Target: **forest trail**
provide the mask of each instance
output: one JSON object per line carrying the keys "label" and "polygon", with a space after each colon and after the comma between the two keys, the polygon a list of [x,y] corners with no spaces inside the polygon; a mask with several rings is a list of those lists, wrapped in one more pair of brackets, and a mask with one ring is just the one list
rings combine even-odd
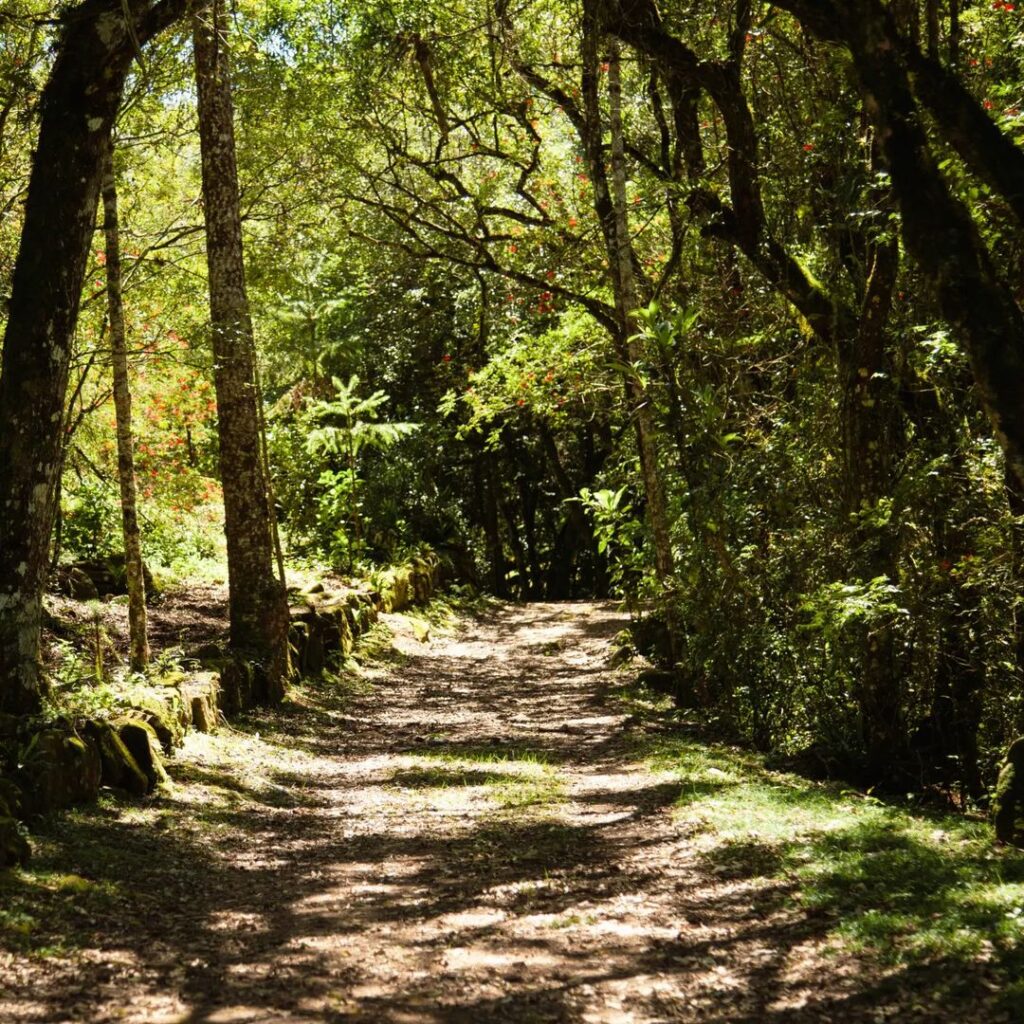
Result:
{"label": "forest trail", "polygon": [[[49,910],[32,923],[33,954],[0,953],[0,1020],[7,1022],[131,1022],[135,1024],[256,1024],[260,1022],[577,1022],[938,1020],[923,1007],[906,1018],[882,972],[860,971],[859,961],[825,951],[826,923],[787,902],[787,882],[717,868],[693,841],[700,827],[675,805],[685,782],[646,767],[640,752],[645,729],[611,693],[623,678],[607,668],[608,640],[625,623],[610,604],[505,606],[454,634],[419,641],[406,618],[392,617],[400,659],[357,693],[325,685],[302,687],[282,709],[253,716],[215,737],[192,736],[175,766],[176,793],[142,806],[111,802],[57,819],[41,831],[35,899]],[[40,932],[53,932],[53,946],[40,948]]]}

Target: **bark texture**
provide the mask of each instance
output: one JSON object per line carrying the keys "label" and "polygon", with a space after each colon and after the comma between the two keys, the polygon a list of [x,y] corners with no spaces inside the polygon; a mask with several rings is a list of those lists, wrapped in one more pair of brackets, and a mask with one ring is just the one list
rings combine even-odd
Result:
{"label": "bark texture", "polygon": [[[128,69],[138,47],[184,12],[184,0],[166,0],[155,5],[107,0],[88,0],[63,15],[55,62],[41,99],[39,139],[31,173],[0,369],[0,711],[25,714],[36,709],[45,685],[40,662],[41,611],[54,509],[70,351],[98,202],[102,162]],[[129,32],[126,13],[134,23]]]}
{"label": "bark texture", "polygon": [[290,672],[287,637],[288,623],[287,598],[284,583],[274,575],[273,526],[266,469],[262,456],[254,339],[245,281],[232,100],[226,44],[226,20],[221,0],[214,0],[193,13],[193,33],[201,147],[204,213],[206,229],[214,370],[229,573],[231,643],[238,651],[255,656],[267,674],[267,699],[280,699]]}
{"label": "bark texture", "polygon": [[150,661],[147,634],[146,594],[138,514],[132,419],[132,401],[128,376],[126,333],[123,307],[118,204],[113,158],[113,142],[111,138],[106,154],[102,183],[106,264],[106,280],[109,315],[119,481],[126,574],[129,604],[130,666],[134,671],[143,671]]}
{"label": "bark texture", "polygon": [[[934,69],[924,57],[908,62],[907,54],[917,45],[902,39],[890,10],[876,0],[839,3],[834,0],[775,0],[775,6],[791,11],[818,37],[844,45],[852,56],[891,173],[894,190],[899,200],[904,242],[936,292],[944,316],[960,335],[971,362],[979,397],[1004,453],[1013,485],[1024,490],[1024,314],[1001,277],[967,207],[950,189],[930,144],[912,85],[909,64],[914,62],[922,98],[971,165],[1016,208],[1020,191],[1012,174],[996,174],[993,151],[991,132],[978,133],[976,119],[966,115],[965,94],[950,89],[948,79],[937,83]],[[961,130],[953,133],[954,115]]]}

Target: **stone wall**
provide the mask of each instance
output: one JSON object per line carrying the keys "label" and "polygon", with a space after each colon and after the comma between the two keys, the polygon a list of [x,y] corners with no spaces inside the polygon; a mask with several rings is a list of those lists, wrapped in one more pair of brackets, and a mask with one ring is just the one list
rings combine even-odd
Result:
{"label": "stone wall", "polygon": [[[210,644],[186,654],[186,663],[198,666],[194,671],[169,673],[153,680],[153,695],[114,719],[61,720],[30,732],[14,717],[0,718],[0,750],[7,750],[10,769],[0,777],[0,867],[25,862],[30,852],[22,821],[47,812],[94,801],[103,786],[142,797],[167,782],[162,758],[180,745],[187,731],[213,732],[227,716],[268,702],[260,666],[219,646]],[[290,611],[293,666],[299,676],[318,676],[330,662],[351,653],[357,639],[385,613],[428,601],[437,589],[440,577],[438,559],[430,555],[381,571],[367,587],[330,589],[321,583],[293,596]]]}

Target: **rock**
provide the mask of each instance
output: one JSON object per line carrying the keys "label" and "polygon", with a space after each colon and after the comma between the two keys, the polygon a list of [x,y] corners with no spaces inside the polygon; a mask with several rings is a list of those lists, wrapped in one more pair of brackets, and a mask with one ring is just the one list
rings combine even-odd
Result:
{"label": "rock", "polygon": [[321,674],[326,664],[326,653],[323,632],[316,621],[309,625],[306,645],[300,665],[300,673],[305,676],[317,676]]}
{"label": "rock", "polygon": [[216,643],[210,642],[198,646],[185,652],[185,659],[189,661],[194,661],[201,664],[216,663],[223,660],[228,657],[227,653],[223,647]]}
{"label": "rock", "polygon": [[137,765],[145,775],[148,783],[148,792],[160,785],[165,785],[170,781],[163,766],[160,750],[160,744],[155,731],[146,721],[129,718],[120,720],[117,724],[118,735]]}
{"label": "rock", "polygon": [[289,606],[289,617],[292,623],[307,623],[312,620],[316,613],[315,606],[313,603],[303,603]]}
{"label": "rock", "polygon": [[8,778],[0,777],[0,816],[6,815],[13,817],[17,817],[23,806],[23,794],[16,784]]}
{"label": "rock", "polygon": [[289,642],[291,662],[300,675],[305,674],[303,667],[305,660],[309,634],[309,623],[298,621],[293,619],[289,628]]}
{"label": "rock", "polygon": [[75,600],[83,601],[98,600],[100,595],[98,589],[90,576],[82,569],[76,566],[72,566],[59,573],[59,586],[62,593]]}
{"label": "rock", "polygon": [[347,600],[348,607],[351,613],[351,623],[354,636],[358,636],[366,632],[372,625],[378,621],[379,613],[373,594],[363,592],[353,592],[348,595]]}
{"label": "rock", "polygon": [[16,866],[26,867],[31,854],[31,848],[23,833],[22,828],[14,818],[9,816],[0,816],[0,869]]}
{"label": "rock", "polygon": [[101,775],[101,761],[97,745],[93,737],[87,735],[83,738],[58,729],[47,729],[38,733],[29,741],[19,779],[23,795],[23,811],[27,814],[41,814],[52,810],[94,801],[99,791]]}
{"label": "rock", "polygon": [[233,714],[254,706],[254,686],[255,680],[254,663],[237,655],[220,664],[220,705],[226,714]]}
{"label": "rock", "polygon": [[219,693],[220,677],[216,672],[205,672],[196,674],[183,682],[180,690],[181,702],[187,718],[187,724],[199,732],[210,733],[216,731],[218,720]]}
{"label": "rock", "polygon": [[[127,594],[127,580],[124,553],[114,552],[102,558],[80,561],[64,569],[58,569],[58,580],[63,573],[82,573],[88,578],[97,593],[91,599]],[[147,601],[157,594],[155,582],[149,568],[144,563],[143,572]]]}
{"label": "rock", "polygon": [[96,730],[102,767],[101,780],[103,784],[112,788],[124,790],[135,796],[145,796],[150,790],[149,780],[121,738],[116,727],[109,723],[96,723]]}
{"label": "rock", "polygon": [[677,670],[659,669],[647,669],[638,673],[637,682],[655,692],[672,698],[676,706],[680,708],[693,708],[698,705],[692,681]]}
{"label": "rock", "polygon": [[139,708],[142,718],[152,730],[164,754],[170,754],[176,747],[180,746],[184,736],[184,728],[179,714],[173,714],[170,708],[164,713],[143,708]]}
{"label": "rock", "polygon": [[215,731],[216,723],[215,716],[209,706],[208,701],[202,696],[198,695],[192,698],[191,708],[192,724],[195,730],[202,733],[211,733]]}

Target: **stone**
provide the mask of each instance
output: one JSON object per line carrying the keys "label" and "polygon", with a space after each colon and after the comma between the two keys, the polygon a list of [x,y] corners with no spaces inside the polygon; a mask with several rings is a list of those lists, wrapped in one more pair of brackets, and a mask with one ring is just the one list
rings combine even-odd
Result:
{"label": "stone", "polygon": [[160,744],[155,731],[148,723],[140,719],[127,718],[119,720],[117,724],[118,735],[139,768],[145,774],[150,792],[158,786],[167,785],[169,780],[162,761]]}
{"label": "stone", "polygon": [[220,701],[220,675],[215,672],[195,673],[183,683],[180,690],[181,700],[189,726],[200,732],[210,733],[215,732],[218,722],[218,709]]}
{"label": "stone", "polygon": [[215,731],[215,719],[209,706],[208,700],[199,694],[192,698],[191,709],[192,725],[195,730],[202,733],[211,733]]}
{"label": "stone", "polygon": [[23,833],[22,828],[14,818],[9,816],[0,816],[0,869],[17,866],[26,867],[31,854],[31,848]]}
{"label": "stone", "polygon": [[220,645],[214,642],[210,642],[198,646],[186,652],[185,655],[186,660],[197,662],[201,664],[216,663],[224,659],[228,656],[224,648]]}
{"label": "stone", "polygon": [[302,675],[309,676],[318,676],[324,669],[326,662],[326,655],[323,631],[315,620],[309,626],[306,645],[300,667]]}
{"label": "stone", "polygon": [[38,814],[83,803],[93,802],[98,794],[101,778],[101,760],[97,744],[92,736],[86,734],[84,738],[55,728],[36,733],[29,743],[19,778],[19,784],[23,794],[23,813]]}
{"label": "stone", "polygon": [[83,601],[98,600],[100,595],[97,587],[90,576],[81,568],[73,566],[61,573],[60,582],[61,591],[74,600]]}
{"label": "stone", "polygon": [[6,814],[12,817],[17,817],[23,806],[23,795],[21,789],[10,779],[0,776],[0,814]]}
{"label": "stone", "polygon": [[[184,738],[184,727],[181,720],[180,712],[170,708],[162,712],[142,708],[140,710],[143,719],[152,730],[164,754],[170,754],[176,747],[180,746]],[[175,704],[179,703],[176,697]]]}
{"label": "stone", "polygon": [[96,723],[96,731],[102,767],[101,780],[103,784],[112,788],[123,790],[135,796],[145,796],[150,790],[149,780],[121,738],[116,727],[110,723]]}
{"label": "stone", "polygon": [[226,714],[233,714],[254,706],[254,667],[253,663],[238,655],[220,664],[220,704]]}
{"label": "stone", "polygon": [[[79,561],[64,569],[58,571],[58,577],[78,572],[86,575],[99,598],[127,594],[127,578],[124,553],[115,552],[101,558]],[[144,563],[143,574],[147,600],[158,595],[155,581],[148,567]]]}

